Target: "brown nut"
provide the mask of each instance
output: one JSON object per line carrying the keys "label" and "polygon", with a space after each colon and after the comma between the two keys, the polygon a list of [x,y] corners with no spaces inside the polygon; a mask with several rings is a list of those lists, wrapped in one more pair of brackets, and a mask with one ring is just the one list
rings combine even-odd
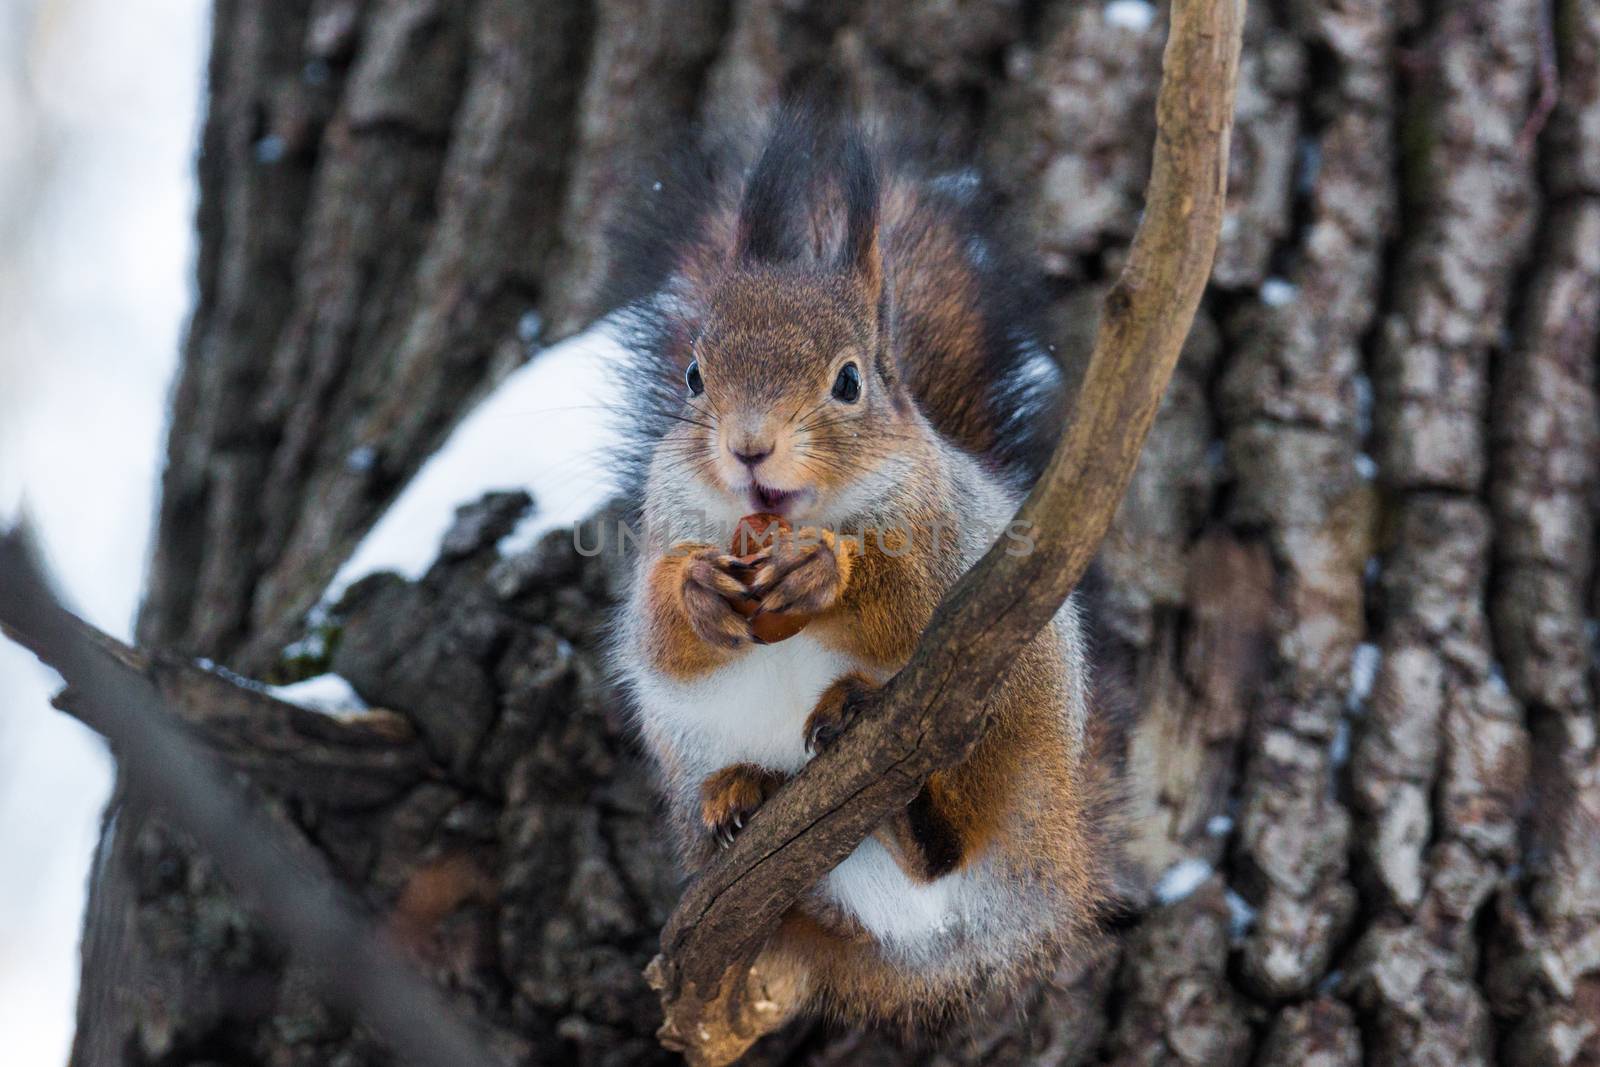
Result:
{"label": "brown nut", "polygon": [[811,616],[799,613],[767,613],[755,619],[750,626],[753,637],[762,643],[771,644],[785,640],[798,634],[811,620]]}
{"label": "brown nut", "polygon": [[[753,513],[740,519],[736,526],[729,552],[745,563],[751,562],[762,549],[775,542],[776,538],[789,534],[793,527],[780,516],[769,513]],[[769,536],[769,528],[775,525],[777,529]]]}
{"label": "brown nut", "polygon": [[[740,518],[729,551],[743,562],[752,562],[760,550],[791,531],[791,525],[780,516],[768,513],[756,513]],[[783,641],[798,633],[809,623],[811,616],[797,613],[768,613],[756,618],[751,625],[752,634],[757,641],[767,644]],[[754,616],[760,604],[752,597],[732,602],[734,609],[747,618]],[[769,527],[775,527],[774,535],[769,538]]]}

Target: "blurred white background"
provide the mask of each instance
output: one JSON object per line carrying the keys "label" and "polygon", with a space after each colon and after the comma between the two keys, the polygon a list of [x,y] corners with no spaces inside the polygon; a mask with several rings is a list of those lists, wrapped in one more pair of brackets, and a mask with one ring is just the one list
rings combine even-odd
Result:
{"label": "blurred white background", "polygon": [[[0,0],[0,517],[11,517],[24,501],[72,604],[97,625],[126,638],[136,606],[153,516],[167,390],[190,297],[193,165],[209,6],[201,0]],[[13,646],[0,639],[0,1025],[7,1066],[61,1065],[70,1045],[86,872],[110,782],[110,764],[99,741],[47,705],[57,680]]]}

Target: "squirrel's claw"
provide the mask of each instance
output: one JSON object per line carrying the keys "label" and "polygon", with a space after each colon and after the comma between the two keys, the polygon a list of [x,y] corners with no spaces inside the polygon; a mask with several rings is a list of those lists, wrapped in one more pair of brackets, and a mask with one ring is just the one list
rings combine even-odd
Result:
{"label": "squirrel's claw", "polygon": [[700,815],[702,824],[720,848],[729,848],[750,817],[783,781],[782,774],[747,762],[726,767],[705,778],[700,787]]}
{"label": "squirrel's claw", "polygon": [[824,722],[814,722],[807,729],[805,741],[806,754],[814,756],[829,746],[843,733],[843,725]]}
{"label": "squirrel's claw", "polygon": [[855,698],[876,687],[870,680],[861,675],[852,673],[837,680],[824,692],[808,717],[804,727],[805,746],[808,755],[815,755],[833,744],[846,730],[857,714],[858,702]]}
{"label": "squirrel's claw", "polygon": [[815,756],[833,744],[844,732],[849,723],[848,719],[841,718],[833,719],[814,717],[806,728],[805,747],[808,755]]}

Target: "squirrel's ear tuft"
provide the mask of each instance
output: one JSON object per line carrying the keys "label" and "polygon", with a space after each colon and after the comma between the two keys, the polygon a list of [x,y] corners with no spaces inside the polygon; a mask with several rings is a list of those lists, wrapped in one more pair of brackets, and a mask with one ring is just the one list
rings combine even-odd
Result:
{"label": "squirrel's ear tuft", "polygon": [[853,272],[872,268],[876,262],[879,182],[875,162],[864,136],[847,120],[808,101],[783,107],[775,116],[761,152],[746,181],[739,208],[735,239],[735,255],[740,261],[773,265],[802,265]]}
{"label": "squirrel's ear tuft", "polygon": [[875,159],[864,135],[854,125],[805,103],[784,108],[776,115],[761,154],[745,183],[735,229],[735,259],[744,263],[834,270],[859,280],[872,306],[879,305],[883,291],[883,273],[879,243],[879,179]]}
{"label": "squirrel's ear tuft", "polygon": [[879,181],[873,157],[860,133],[852,130],[844,138],[840,154],[840,178],[845,209],[845,232],[838,259],[839,268],[862,282],[872,306],[878,305],[882,296],[883,276],[879,238]]}
{"label": "squirrel's ear tuft", "polygon": [[761,154],[747,180],[740,205],[736,233],[735,252],[738,259],[747,263],[786,264],[803,259],[811,248],[806,224],[807,206],[814,193],[820,137],[816,119],[807,109],[786,108],[777,115]]}

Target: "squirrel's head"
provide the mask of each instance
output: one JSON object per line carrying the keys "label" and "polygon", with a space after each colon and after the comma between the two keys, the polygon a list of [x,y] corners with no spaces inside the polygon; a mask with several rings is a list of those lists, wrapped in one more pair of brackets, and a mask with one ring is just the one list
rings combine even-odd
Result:
{"label": "squirrel's head", "polygon": [[722,246],[732,251],[694,270],[692,326],[682,335],[682,406],[662,447],[701,483],[698,488],[726,513],[773,512],[803,523],[851,512],[874,490],[872,477],[912,435],[915,408],[896,370],[891,334],[892,318],[878,235],[879,187],[872,161],[859,136],[841,136],[832,144],[811,125],[776,130],[746,184]]}

